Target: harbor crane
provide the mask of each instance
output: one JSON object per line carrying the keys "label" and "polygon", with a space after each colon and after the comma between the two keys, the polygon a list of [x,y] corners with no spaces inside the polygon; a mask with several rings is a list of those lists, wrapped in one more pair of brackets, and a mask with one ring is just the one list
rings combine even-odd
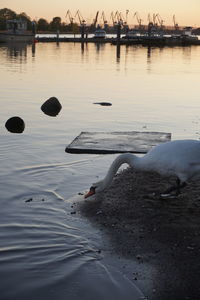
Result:
{"label": "harbor crane", "polygon": [[126,17],[124,18],[123,14],[121,12],[117,11],[115,13],[113,12],[111,13],[111,17],[113,25],[114,26],[116,26],[118,24],[122,25],[126,27],[127,25],[127,19],[129,11],[130,10],[126,10]]}
{"label": "harbor crane", "polygon": [[111,19],[114,27],[115,24],[116,26],[114,16],[114,12],[111,12],[110,20]]}
{"label": "harbor crane", "polygon": [[83,18],[79,10],[78,9],[75,15],[75,19],[77,15],[78,16],[79,22],[81,26],[85,26],[86,24],[86,22]]}
{"label": "harbor crane", "polygon": [[126,13],[126,26],[128,22],[128,17],[129,11],[127,8]]}
{"label": "harbor crane", "polygon": [[68,16],[70,24],[73,24],[74,18],[73,18],[71,13],[70,10],[67,10],[67,12],[65,18],[67,19]]}
{"label": "harbor crane", "polygon": [[159,25],[157,23],[156,16],[158,16],[154,13],[152,18],[152,22],[154,26],[155,26]]}
{"label": "harbor crane", "polygon": [[[160,16],[158,13],[154,16],[154,25],[158,26],[157,25],[159,24],[161,29],[163,29],[164,25],[163,26],[164,21]],[[158,22],[158,23],[156,23],[156,19]]]}
{"label": "harbor crane", "polygon": [[148,20],[149,25],[150,23],[154,26],[157,26],[156,15],[157,14],[153,13],[152,17],[150,13],[149,13],[147,18]]}
{"label": "harbor crane", "polygon": [[121,23],[122,21],[121,17],[121,13],[118,11],[116,11],[115,14],[115,19],[117,24]]}
{"label": "harbor crane", "polygon": [[176,21],[175,15],[173,15],[173,20],[174,28],[175,30],[179,30],[179,26],[177,22]]}
{"label": "harbor crane", "polygon": [[153,21],[152,21],[150,13],[149,13],[147,17],[148,23],[153,23]]}
{"label": "harbor crane", "polygon": [[116,26],[120,21],[120,14],[117,10],[114,14],[114,12],[111,12],[111,17],[113,25],[114,26]]}
{"label": "harbor crane", "polygon": [[92,26],[94,26],[96,29],[97,20],[98,22],[99,11],[97,11],[96,15],[93,21]]}
{"label": "harbor crane", "polygon": [[141,28],[142,24],[141,26],[142,22],[142,19],[140,17],[138,12],[135,12],[133,16],[133,19],[135,16],[138,23],[139,28]]}
{"label": "harbor crane", "polygon": [[125,20],[123,14],[120,12],[119,11],[118,18],[118,22],[122,25],[126,24],[125,23]]}
{"label": "harbor crane", "polygon": [[120,13],[119,11],[118,16],[118,21],[122,24],[120,25],[127,26],[127,22],[129,10],[126,10],[126,15],[125,19],[121,11]]}
{"label": "harbor crane", "polygon": [[103,20],[104,27],[106,27],[108,22],[107,22],[104,11],[102,11],[101,17]]}
{"label": "harbor crane", "polygon": [[128,16],[129,10],[126,10],[126,13],[125,18],[121,11],[119,14],[119,18],[117,19],[119,19],[118,24],[120,24],[123,28],[123,32],[127,33],[129,31],[128,20]]}

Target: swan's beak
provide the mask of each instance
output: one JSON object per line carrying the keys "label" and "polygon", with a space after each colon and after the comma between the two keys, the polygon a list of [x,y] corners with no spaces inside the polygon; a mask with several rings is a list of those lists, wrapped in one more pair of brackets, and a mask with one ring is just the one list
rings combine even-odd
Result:
{"label": "swan's beak", "polygon": [[84,198],[87,198],[95,194],[95,187],[92,186],[87,194],[85,194]]}

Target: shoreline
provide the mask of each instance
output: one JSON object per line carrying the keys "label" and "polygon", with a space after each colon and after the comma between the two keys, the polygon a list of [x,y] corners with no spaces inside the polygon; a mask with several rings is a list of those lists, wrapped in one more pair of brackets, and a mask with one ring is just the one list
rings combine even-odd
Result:
{"label": "shoreline", "polygon": [[136,262],[138,266],[136,270],[132,270],[133,274],[132,278],[147,298],[153,300],[161,300],[170,299],[174,300],[183,299],[188,299],[195,300],[200,299],[200,288],[199,283],[200,271],[197,263],[200,258],[200,189],[197,182],[190,183],[177,198],[171,199],[163,199],[148,197],[154,192],[161,192],[169,186],[169,180],[161,178],[158,174],[152,173],[136,172],[129,168],[116,175],[111,186],[102,194],[96,195],[95,199],[87,200],[77,203],[77,208],[83,216],[87,218],[91,223],[100,228],[109,240],[112,249],[117,255]]}

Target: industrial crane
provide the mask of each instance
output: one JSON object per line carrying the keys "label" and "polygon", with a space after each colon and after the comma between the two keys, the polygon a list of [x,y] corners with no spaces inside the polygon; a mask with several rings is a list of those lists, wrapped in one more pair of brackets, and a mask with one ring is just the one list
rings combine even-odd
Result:
{"label": "industrial crane", "polygon": [[114,26],[115,25],[114,12],[111,12],[110,18],[111,18],[113,25]]}
{"label": "industrial crane", "polygon": [[117,24],[121,23],[122,21],[121,17],[121,13],[118,11],[116,11],[115,14],[115,19]]}
{"label": "industrial crane", "polygon": [[118,17],[117,15],[118,19],[118,23],[119,21],[121,25],[126,26],[127,26],[127,22],[129,10],[126,10],[126,15],[125,19],[122,13],[123,12],[118,12]]}
{"label": "industrial crane", "polygon": [[128,16],[129,10],[126,10],[126,26],[128,22]]}
{"label": "industrial crane", "polygon": [[121,23],[119,24],[124,25],[125,23],[125,19],[122,13],[120,12],[119,11],[118,18],[118,23]]}
{"label": "industrial crane", "polygon": [[152,26],[157,26],[156,15],[154,12],[151,18],[151,14],[149,12],[147,19],[148,19],[148,23],[154,25]]}
{"label": "industrial crane", "polygon": [[154,13],[152,18],[152,22],[154,26],[155,26],[159,25],[157,23],[156,17],[157,19],[157,14]]}
{"label": "industrial crane", "polygon": [[103,19],[104,27],[106,27],[107,23],[108,23],[106,19],[104,11],[102,11],[101,18]]}
{"label": "industrial crane", "polygon": [[163,29],[163,25],[164,21],[160,16],[158,13],[157,13],[154,18],[155,25],[157,25],[156,20],[157,20],[159,24],[161,29]]}
{"label": "industrial crane", "polygon": [[94,26],[92,27],[96,28],[97,20],[98,22],[99,11],[97,11],[96,15],[91,26]]}
{"label": "industrial crane", "polygon": [[71,13],[70,10],[68,10],[65,17],[66,19],[68,17],[71,25],[72,23],[73,25],[74,18],[73,18]]}
{"label": "industrial crane", "polygon": [[119,19],[118,24],[120,24],[123,28],[123,32],[126,33],[129,31],[128,20],[128,16],[129,10],[126,10],[126,14],[124,19],[124,16],[120,11],[119,15]]}
{"label": "industrial crane", "polygon": [[148,22],[149,23],[153,23],[151,17],[150,13],[149,13],[147,18]]}
{"label": "industrial crane", "polygon": [[173,20],[174,28],[175,30],[179,30],[179,26],[177,22],[176,21],[175,15],[173,15]]}
{"label": "industrial crane", "polygon": [[114,14],[114,12],[111,12],[111,17],[113,25],[114,26],[116,26],[120,21],[120,14],[117,10]]}
{"label": "industrial crane", "polygon": [[133,19],[135,16],[139,26],[140,29],[141,27],[142,19],[140,17],[138,13],[139,12],[135,12],[133,16]]}
{"label": "industrial crane", "polygon": [[75,19],[77,15],[78,16],[79,22],[81,26],[87,25],[86,24],[86,22],[83,18],[79,10],[78,9],[75,15]]}

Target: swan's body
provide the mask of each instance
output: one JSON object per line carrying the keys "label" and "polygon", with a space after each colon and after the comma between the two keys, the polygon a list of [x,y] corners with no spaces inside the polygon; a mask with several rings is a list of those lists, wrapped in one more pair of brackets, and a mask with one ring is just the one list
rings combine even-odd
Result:
{"label": "swan's body", "polygon": [[89,193],[85,195],[86,198],[95,193],[101,192],[110,185],[114,176],[121,165],[125,163],[137,170],[148,171],[154,171],[164,176],[176,176],[178,180],[177,184],[178,184],[177,188],[185,185],[186,181],[199,176],[200,178],[200,141],[194,140],[177,140],[160,144],[150,150],[147,154],[142,157],[140,157],[130,153],[121,154],[114,160],[109,169],[107,174],[103,180],[93,184],[91,188]]}

